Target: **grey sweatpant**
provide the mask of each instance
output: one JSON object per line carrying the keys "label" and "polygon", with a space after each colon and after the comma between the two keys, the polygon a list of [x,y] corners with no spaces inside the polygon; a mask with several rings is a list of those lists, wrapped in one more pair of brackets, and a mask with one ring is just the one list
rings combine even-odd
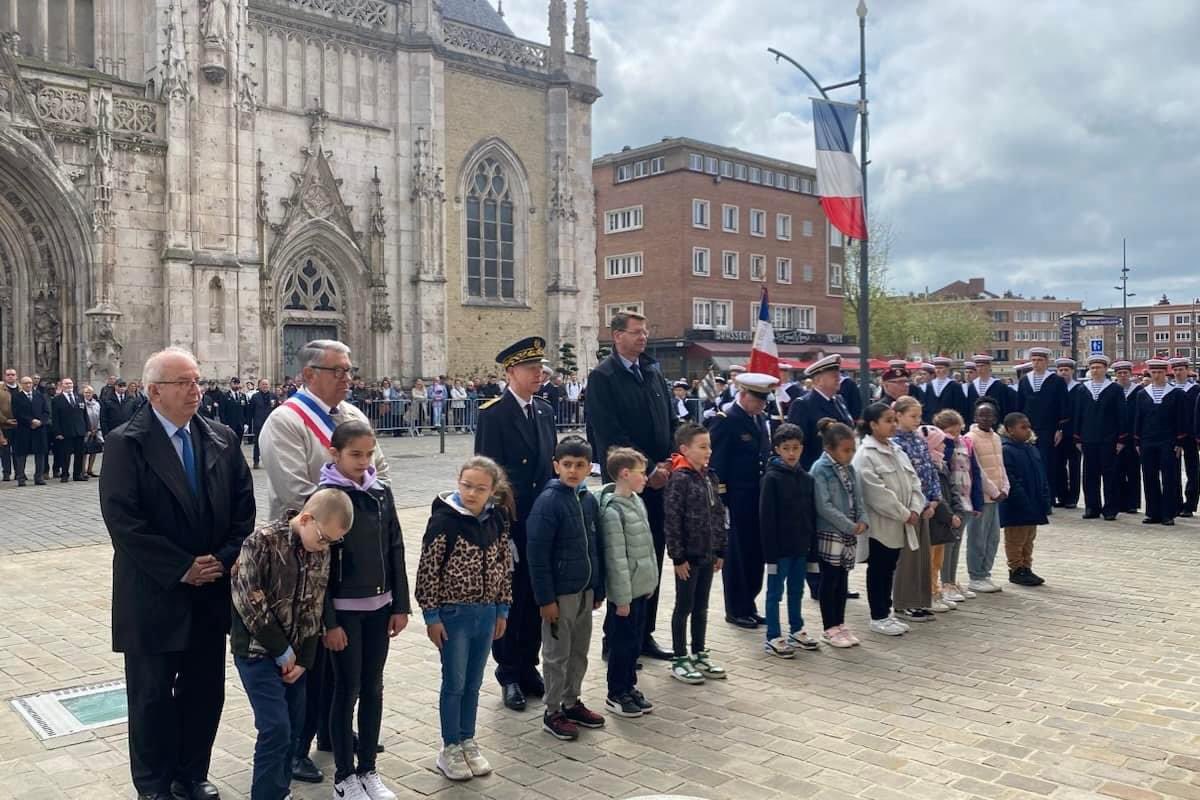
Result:
{"label": "grey sweatpant", "polygon": [[546,707],[551,714],[563,707],[570,708],[579,700],[582,682],[587,668],[587,660],[592,630],[593,593],[590,588],[580,593],[558,596],[559,618],[555,624],[542,623],[542,655]]}

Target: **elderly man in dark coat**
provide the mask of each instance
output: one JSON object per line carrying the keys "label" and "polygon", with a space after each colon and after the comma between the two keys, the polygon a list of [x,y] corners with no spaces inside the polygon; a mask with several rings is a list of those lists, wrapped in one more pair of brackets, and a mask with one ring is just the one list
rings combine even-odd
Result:
{"label": "elderly man in dark coat", "polygon": [[229,572],[256,518],[251,476],[236,437],[228,428],[199,416],[200,392],[198,364],[188,352],[173,347],[151,356],[144,367],[149,400],[107,437],[100,486],[101,511],[114,546],[112,623],[113,649],[124,654],[129,718],[129,748],[132,779],[141,800],[212,800],[220,796],[207,775],[223,704],[225,675],[225,638],[230,626],[231,600]]}

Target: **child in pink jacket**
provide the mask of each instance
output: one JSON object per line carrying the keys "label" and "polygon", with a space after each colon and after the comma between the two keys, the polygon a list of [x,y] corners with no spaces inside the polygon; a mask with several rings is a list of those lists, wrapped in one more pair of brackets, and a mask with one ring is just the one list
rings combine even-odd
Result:
{"label": "child in pink jacket", "polygon": [[995,431],[999,416],[998,408],[990,398],[981,398],[975,406],[974,423],[965,438],[971,442],[976,460],[979,464],[983,487],[983,505],[979,515],[968,523],[966,560],[969,579],[967,589],[972,592],[983,593],[998,592],[1002,589],[991,581],[991,571],[1001,538],[998,511],[1000,502],[1007,497],[1010,486],[1003,459],[1001,438]]}

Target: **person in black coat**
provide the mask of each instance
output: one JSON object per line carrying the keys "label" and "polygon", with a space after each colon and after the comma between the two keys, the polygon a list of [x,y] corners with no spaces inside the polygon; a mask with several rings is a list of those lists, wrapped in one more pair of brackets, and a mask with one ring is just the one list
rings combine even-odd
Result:
{"label": "person in black coat", "polygon": [[[89,480],[83,470],[84,448],[84,438],[88,431],[87,410],[82,396],[75,393],[74,381],[70,378],[64,378],[61,383],[62,392],[51,400],[51,418],[55,438],[59,443],[62,455],[61,473],[60,482]],[[70,473],[68,476],[68,465],[70,465]]]}
{"label": "person in black coat", "polygon": [[127,382],[123,379],[117,381],[113,395],[106,401],[101,402],[101,432],[106,437],[113,430],[129,420],[138,406],[136,397],[127,391]]}
{"label": "person in black coat", "polygon": [[[612,319],[610,326],[615,350],[591,371],[588,377],[585,416],[590,426],[596,459],[600,463],[604,481],[612,480],[604,471],[608,451],[616,446],[630,447],[642,453],[648,463],[648,483],[642,495],[651,529],[660,575],[665,551],[665,525],[663,491],[670,473],[669,462],[673,448],[672,437],[677,423],[671,409],[671,392],[657,361],[645,354],[648,332],[645,316],[631,312],[618,312]],[[649,657],[665,660],[672,658],[672,652],[662,648],[654,641],[659,594],[657,590],[646,605],[646,629],[642,652]]]}
{"label": "person in black coat", "polygon": [[858,383],[852,377],[843,375],[840,380],[838,392],[852,418],[856,421],[861,418],[863,406],[862,397]]}
{"label": "person in black coat", "polygon": [[49,403],[45,395],[36,389],[31,378],[27,376],[20,378],[20,390],[12,395],[13,414],[18,426],[12,431],[12,442],[14,469],[18,488],[28,484],[25,468],[29,454],[34,456],[34,485],[45,485],[45,474],[47,467],[48,441],[48,426],[50,422],[50,412]]}
{"label": "person in black coat", "polygon": [[1011,412],[1004,418],[1005,434],[1002,444],[1003,464],[1011,486],[1008,496],[1000,502],[999,516],[1004,532],[1006,557],[1009,568],[1009,581],[1017,585],[1040,586],[1045,581],[1032,571],[1032,556],[1038,526],[1047,524],[1052,505],[1052,495],[1038,449],[1029,442],[1032,431],[1028,417],[1020,412]]}
{"label": "person in black coat", "polygon": [[1174,377],[1174,384],[1185,393],[1183,426],[1190,434],[1182,440],[1181,445],[1186,483],[1180,497],[1179,516],[1189,518],[1195,515],[1200,497],[1200,450],[1197,446],[1197,441],[1190,433],[1195,427],[1195,410],[1200,393],[1200,385],[1190,378],[1190,358],[1172,358],[1170,362]]}
{"label": "person in black coat", "polygon": [[1064,427],[1062,440],[1056,447],[1056,472],[1051,487],[1055,494],[1058,506],[1067,509],[1075,509],[1078,505],[1081,488],[1081,451],[1077,444],[1076,422],[1073,413],[1078,404],[1079,394],[1085,390],[1075,378],[1077,364],[1073,358],[1058,358],[1055,363],[1056,371],[1066,385],[1067,391],[1068,421]]}
{"label": "person in black coat", "polygon": [[[813,382],[812,390],[790,404],[786,421],[796,425],[803,431],[804,448],[801,464],[806,471],[810,469],[823,451],[820,438],[817,434],[817,423],[823,418],[830,418],[854,427],[854,419],[838,390],[841,381],[840,370],[841,355],[831,355],[812,363],[806,372],[806,377],[811,378]],[[885,382],[894,371],[890,370],[884,374]]]}
{"label": "person in black coat", "polygon": [[203,394],[201,402],[200,413],[206,417],[213,420],[220,420],[220,409],[224,394],[219,388],[217,380],[210,380]]}
{"label": "person in black coat", "polygon": [[228,429],[197,414],[200,401],[198,365],[188,352],[173,348],[151,356],[145,365],[150,400],[105,439],[105,464],[100,479],[100,506],[113,546],[112,644],[115,652],[123,653],[128,703],[128,744],[132,778],[140,798],[151,800],[213,800],[219,794],[207,777],[223,704],[226,660],[225,643],[231,620],[231,592],[229,573],[256,518],[251,475],[236,438]]}
{"label": "person in black coat", "polygon": [[879,401],[891,406],[903,396],[914,396],[914,387],[904,359],[893,359],[888,361],[888,369],[883,372],[880,377],[880,391]]}
{"label": "person in black coat", "polygon": [[1146,516],[1142,524],[1173,525],[1179,510],[1179,495],[1181,442],[1192,433],[1185,428],[1187,394],[1178,387],[1167,382],[1168,361],[1162,359],[1149,359],[1147,363],[1152,381],[1133,396],[1134,409],[1133,437],[1141,459],[1146,505]]}
{"label": "person in black coat", "polygon": [[245,434],[250,418],[249,399],[245,393],[241,391],[241,382],[237,376],[233,376],[229,382],[230,389],[222,397],[219,408],[221,422],[234,431],[240,441]]}
{"label": "person in black coat", "polygon": [[[759,500],[761,481],[771,449],[771,425],[765,411],[768,396],[778,384],[778,380],[766,374],[744,373],[737,378],[738,395],[728,410],[718,412],[711,425],[712,455],[710,466],[720,480],[721,496],[729,513],[729,531],[722,573],[726,622],[751,630],[767,620],[757,612],[756,599],[762,589],[764,566],[761,533],[759,527]],[[836,367],[830,372],[836,381]]]}
{"label": "person in black coat", "polygon": [[953,361],[947,357],[939,356],[932,359],[935,371],[934,376],[924,386],[921,399],[922,405],[922,417],[925,424],[932,424],[932,419],[939,411],[947,409],[955,411],[966,418],[966,396],[961,385],[949,374]]}
{"label": "person in black coat", "polygon": [[1134,395],[1143,389],[1139,383],[1133,380],[1132,363],[1128,361],[1119,361],[1112,364],[1116,383],[1122,391],[1123,397],[1121,427],[1126,433],[1126,446],[1122,448],[1118,456],[1117,479],[1119,490],[1118,508],[1121,513],[1137,513],[1141,505],[1141,471],[1140,456],[1132,440],[1133,420],[1135,408]]}
{"label": "person in black coat", "polygon": [[1120,454],[1127,447],[1128,431],[1125,427],[1124,393],[1121,387],[1107,378],[1106,373],[1110,360],[1102,354],[1094,354],[1088,358],[1089,379],[1079,384],[1075,395],[1072,416],[1074,423],[1074,445],[1082,451],[1082,476],[1085,512],[1083,519],[1095,519],[1102,515],[1106,521],[1114,521],[1121,510],[1118,469]]}
{"label": "person in black coat", "polygon": [[541,384],[545,342],[541,337],[528,337],[504,349],[496,359],[505,369],[508,386],[504,393],[481,404],[475,436],[474,453],[492,458],[504,469],[516,499],[516,515],[510,534],[514,555],[512,582],[513,599],[504,636],[493,644],[493,655],[497,665],[494,675],[501,686],[506,707],[518,711],[526,708],[526,696],[541,697],[544,693],[544,682],[537,668],[541,646],[541,620],[538,606],[534,599],[526,553],[527,539],[526,522],[535,500],[553,476],[553,454],[557,441],[554,410],[536,394]]}
{"label": "person in black coat", "polygon": [[1042,468],[1046,471],[1047,483],[1053,487],[1053,476],[1057,475],[1057,447],[1065,437],[1064,432],[1069,425],[1070,419],[1066,383],[1056,374],[1048,369],[1050,352],[1048,348],[1036,347],[1030,349],[1031,371],[1019,380],[1016,409],[1027,417],[1036,436],[1035,445],[1041,457]]}
{"label": "person in black coat", "polygon": [[279,404],[279,400],[271,389],[270,382],[265,379],[259,379],[258,390],[250,399],[248,412],[250,431],[254,441],[253,450],[253,468],[260,468],[260,452],[258,436],[266,422],[267,418]]}
{"label": "person in black coat", "polygon": [[979,399],[986,396],[994,399],[997,410],[997,419],[1002,420],[1014,407],[1015,396],[1010,388],[992,375],[993,356],[986,354],[977,354],[971,359],[976,366],[976,376],[965,384],[965,405],[966,413],[965,420],[967,428],[972,424],[975,406]]}

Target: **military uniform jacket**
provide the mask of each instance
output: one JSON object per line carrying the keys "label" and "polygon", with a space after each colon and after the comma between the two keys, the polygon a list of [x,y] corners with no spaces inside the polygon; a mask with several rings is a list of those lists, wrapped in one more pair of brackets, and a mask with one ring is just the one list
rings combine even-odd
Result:
{"label": "military uniform jacket", "polygon": [[1185,425],[1187,417],[1186,409],[1187,395],[1180,387],[1168,385],[1160,403],[1155,404],[1150,386],[1146,386],[1130,395],[1135,405],[1133,428],[1134,442],[1136,446],[1169,446],[1180,445],[1188,433]]}
{"label": "military uniform jacket", "polygon": [[1030,374],[1021,379],[1017,393],[1018,409],[1029,418],[1031,426],[1040,438],[1053,435],[1069,425],[1070,419],[1066,382],[1057,374],[1047,373],[1038,392],[1034,390]]}
{"label": "military uniform jacket", "polygon": [[475,439],[475,453],[491,458],[503,467],[516,497],[517,516],[513,529],[513,538],[524,544],[525,522],[534,502],[545,486],[553,477],[553,455],[557,440],[553,408],[539,397],[532,398],[536,417],[536,434],[530,424],[521,403],[511,391],[506,390],[500,397],[484,403],[480,407]]}
{"label": "military uniform jacket", "polygon": [[1200,398],[1200,384],[1194,383],[1178,384],[1178,389],[1184,391],[1185,397],[1184,425],[1189,434],[1195,430],[1196,422],[1196,411],[1197,399]]}
{"label": "military uniform jacket", "polygon": [[961,385],[952,378],[948,378],[938,393],[938,379],[934,378],[923,386],[922,409],[922,415],[924,423],[931,424],[934,416],[941,410],[950,409],[965,415],[966,396]]}
{"label": "military uniform jacket", "polygon": [[1129,434],[1126,419],[1124,391],[1119,384],[1108,381],[1097,397],[1093,398],[1089,380],[1077,385],[1073,398],[1072,418],[1074,422],[1073,437],[1076,443],[1092,445],[1114,445],[1118,442],[1125,442]]}
{"label": "military uniform jacket", "polygon": [[757,490],[771,451],[769,425],[766,415],[751,416],[736,402],[726,412],[720,412],[710,428],[713,454],[710,466],[716,473],[724,490]]}
{"label": "military uniform jacket", "polygon": [[240,391],[235,392],[231,391],[222,396],[220,407],[220,418],[223,423],[230,428],[240,437],[244,434],[246,425],[250,422],[249,401],[246,394]]}
{"label": "military uniform jacket", "polygon": [[[973,421],[975,404],[983,397],[989,397],[994,400],[998,408],[998,423],[1002,422],[1006,414],[1014,410],[1014,397],[1010,388],[1001,381],[995,378],[990,378],[990,383],[984,386],[982,379],[977,378],[965,384],[965,416],[968,427]],[[979,388],[983,387],[982,394]]]}
{"label": "military uniform jacket", "polygon": [[[811,468],[823,450],[817,431],[817,425],[820,420],[826,417],[844,422],[853,428],[854,420],[839,394],[829,399],[816,390],[812,390],[791,404],[788,412],[787,421],[800,427],[804,436],[801,464],[806,471]],[[724,481],[724,476],[718,468],[718,473]]]}
{"label": "military uniform jacket", "polygon": [[839,394],[842,398],[849,413],[853,420],[857,420],[861,419],[863,410],[862,397],[858,384],[854,380],[849,377],[843,377],[839,386]]}
{"label": "military uniform jacket", "polygon": [[1075,417],[1075,412],[1078,406],[1081,393],[1088,393],[1081,383],[1073,381],[1067,385],[1067,397],[1068,419],[1063,426],[1063,447],[1073,447],[1073,443],[1078,440],[1077,427],[1078,421]]}

